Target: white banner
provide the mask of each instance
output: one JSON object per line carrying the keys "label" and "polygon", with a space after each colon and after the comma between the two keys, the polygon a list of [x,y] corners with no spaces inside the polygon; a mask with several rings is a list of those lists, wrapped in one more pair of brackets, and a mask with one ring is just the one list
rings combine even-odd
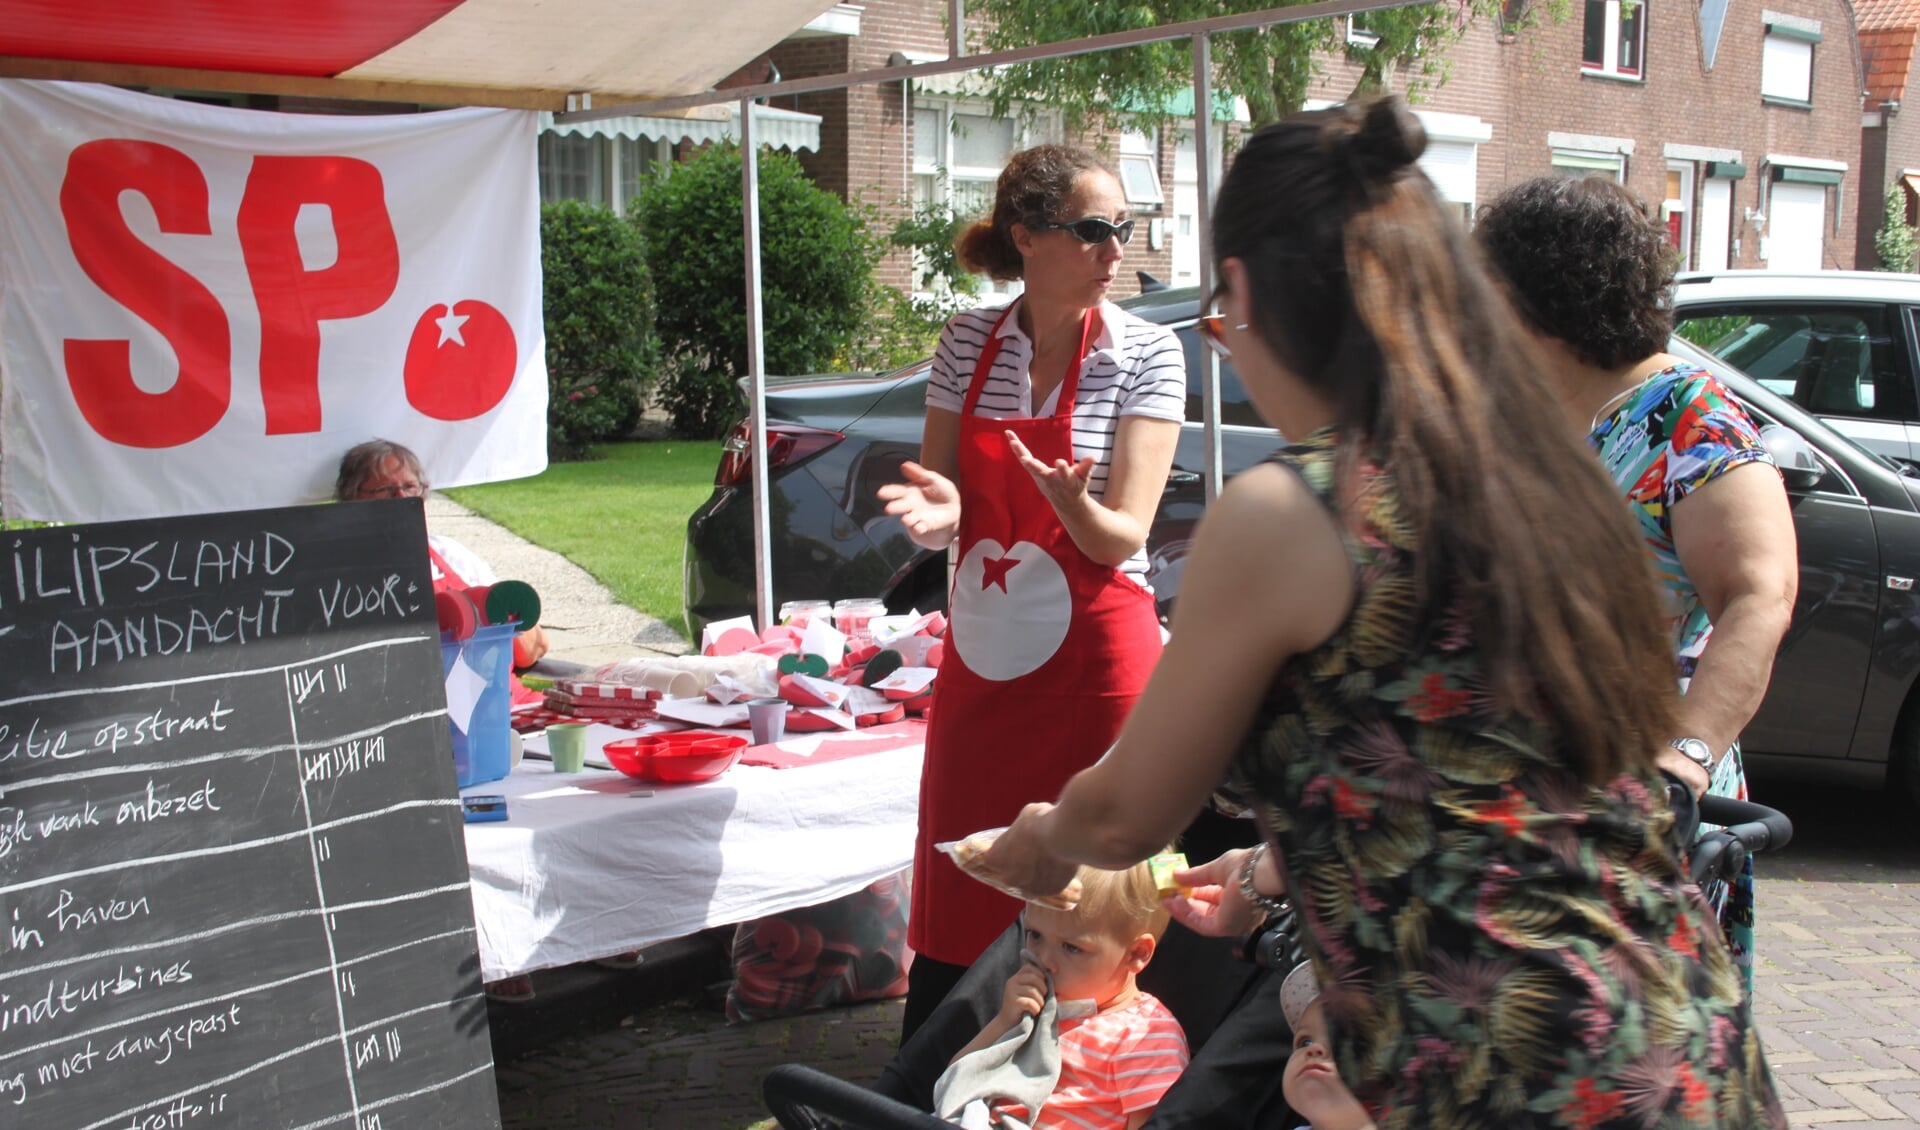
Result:
{"label": "white banner", "polygon": [[435,487],[526,477],[546,468],[546,399],[534,112],[470,109],[397,116],[296,115],[207,106],[93,85],[0,80],[0,503],[8,517],[95,521],[283,505],[329,497],[339,457],[350,446],[378,435],[415,449]]}

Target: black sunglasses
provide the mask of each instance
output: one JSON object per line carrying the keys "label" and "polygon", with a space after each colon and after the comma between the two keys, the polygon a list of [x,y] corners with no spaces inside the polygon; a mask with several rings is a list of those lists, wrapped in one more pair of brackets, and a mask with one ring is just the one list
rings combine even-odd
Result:
{"label": "black sunglasses", "polygon": [[1135,227],[1135,220],[1128,219],[1116,224],[1094,216],[1073,221],[1065,222],[1045,221],[1034,226],[1041,231],[1064,230],[1069,232],[1082,242],[1091,245],[1097,245],[1116,238],[1123,245],[1129,243]]}

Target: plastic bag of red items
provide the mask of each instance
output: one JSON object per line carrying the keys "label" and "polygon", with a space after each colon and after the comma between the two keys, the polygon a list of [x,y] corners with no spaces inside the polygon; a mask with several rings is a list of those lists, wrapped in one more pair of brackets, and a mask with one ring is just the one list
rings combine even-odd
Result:
{"label": "plastic bag of red items", "polygon": [[859,891],[827,903],[761,919],[737,926],[733,947],[734,979],[726,998],[726,1014],[731,1022],[778,1018],[859,1001],[903,996],[911,952],[905,944],[912,872],[908,870],[880,880]]}

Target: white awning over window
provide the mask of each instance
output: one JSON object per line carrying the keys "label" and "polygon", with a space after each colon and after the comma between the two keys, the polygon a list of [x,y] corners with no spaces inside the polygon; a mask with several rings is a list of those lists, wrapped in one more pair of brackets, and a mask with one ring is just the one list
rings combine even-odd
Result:
{"label": "white awning over window", "polygon": [[[688,141],[697,144],[738,140],[738,105],[727,107],[725,116],[678,118],[628,116],[556,125],[552,112],[540,112],[541,132],[582,136],[677,142]],[[757,105],[754,110],[756,137],[773,148],[800,151],[819,151],[820,115]]]}

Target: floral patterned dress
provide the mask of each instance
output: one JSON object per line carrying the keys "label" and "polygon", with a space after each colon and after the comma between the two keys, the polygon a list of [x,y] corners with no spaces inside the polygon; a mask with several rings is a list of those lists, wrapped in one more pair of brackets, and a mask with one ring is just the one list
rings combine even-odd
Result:
{"label": "floral patterned dress", "polygon": [[[1754,423],[1710,373],[1684,362],[1654,374],[1594,427],[1588,438],[1629,503],[1655,564],[1674,632],[1681,691],[1685,693],[1713,629],[1704,602],[1678,558],[1670,527],[1671,508],[1688,494],[1737,466],[1754,461],[1774,465]],[[1733,881],[1707,883],[1706,891],[1747,992],[1751,994],[1754,933],[1754,875],[1751,855]],[[1738,742],[1714,766],[1709,792],[1742,800],[1749,798]]]}
{"label": "floral patterned dress", "polygon": [[[1423,603],[1417,585],[1420,546],[1401,515],[1393,479],[1363,453],[1346,490],[1355,514],[1348,543],[1356,575],[1355,604],[1346,623],[1321,648],[1290,660],[1276,676],[1234,766],[1239,789],[1257,798],[1268,836],[1280,854],[1327,1007],[1340,1074],[1384,1130],[1514,1127],[1785,1127],[1740,981],[1697,888],[1685,883],[1665,842],[1671,819],[1652,775],[1623,775],[1602,788],[1585,785],[1546,754],[1551,735],[1495,710],[1465,604],[1446,591]],[[1271,457],[1298,473],[1332,509],[1340,438],[1329,428]]]}

